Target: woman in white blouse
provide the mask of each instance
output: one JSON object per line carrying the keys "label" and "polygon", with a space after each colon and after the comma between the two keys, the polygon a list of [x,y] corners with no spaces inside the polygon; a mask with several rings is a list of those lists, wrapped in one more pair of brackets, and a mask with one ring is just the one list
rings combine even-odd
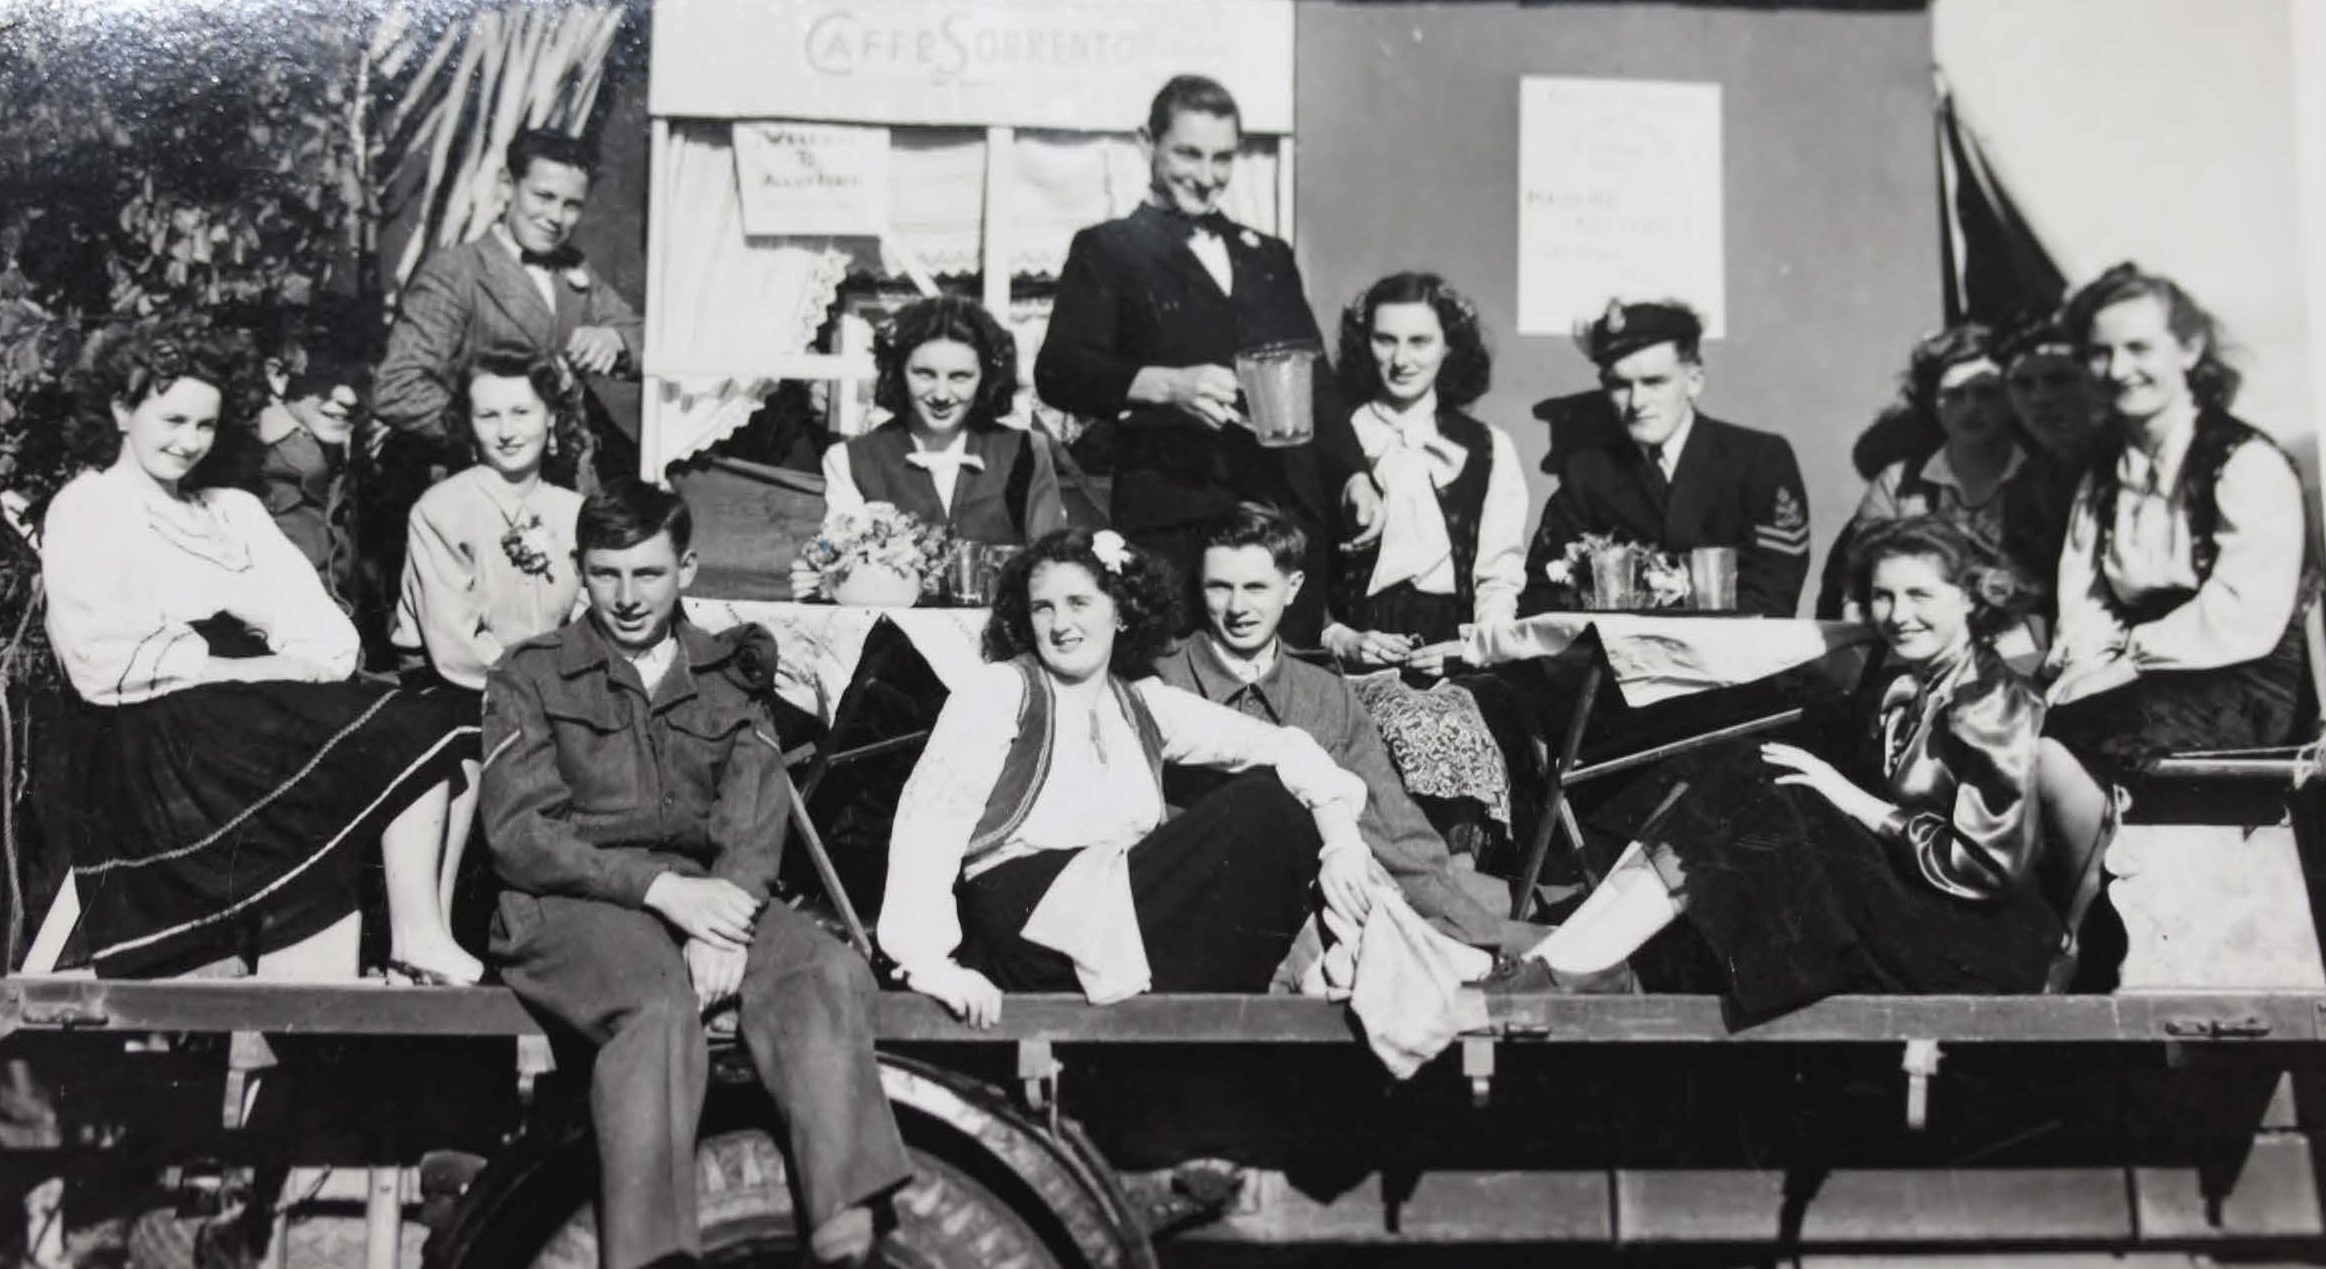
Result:
{"label": "woman in white blouse", "polygon": [[[1057,531],[1006,565],[985,639],[990,664],[953,690],[901,798],[894,825],[878,938],[910,985],[980,1027],[998,1019],[1002,991],[1075,991],[1103,1004],[1145,991],[1262,991],[1305,919],[1312,882],[1336,911],[1359,920],[1370,906],[1369,887],[1386,882],[1356,828],[1366,793],[1364,781],[1336,766],[1305,732],[1273,727],[1147,677],[1178,623],[1177,586],[1167,567],[1110,532]],[[1166,823],[1160,778],[1165,761],[1247,772]]]}
{"label": "woman in white blouse", "polygon": [[1524,580],[1528,502],[1525,474],[1509,434],[1464,412],[1488,387],[1491,364],[1473,303],[1434,274],[1407,272],[1380,279],[1352,302],[1342,317],[1339,365],[1347,400],[1360,402],[1350,418],[1386,519],[1377,541],[1344,549],[1337,557],[1324,643],[1346,667],[1367,669],[1398,667],[1425,677],[1442,673],[1464,623],[1504,621],[1514,617]]}
{"label": "woman in white blouse", "polygon": [[[2215,320],[2177,284],[2127,263],[2111,269],[2072,297],[2065,315],[2115,424],[2078,488],[2058,575],[2059,623],[2044,669],[2050,710],[2045,735],[2103,777],[2135,768],[2163,751],[2272,745],[2291,740],[2301,682],[2299,611],[2306,557],[2302,486],[2288,457],[2257,430],[2228,414],[2239,377],[2221,358]],[[2094,779],[2074,780],[2071,800],[2096,819],[2103,798]]]}
{"label": "woman in white blouse", "polygon": [[417,983],[475,983],[483,965],[454,942],[438,892],[443,845],[468,829],[449,815],[448,777],[476,752],[477,720],[399,690],[348,681],[358,659],[358,635],[301,555],[249,493],[188,483],[211,450],[239,351],[204,329],[158,323],[126,333],[104,348],[89,372],[83,452],[98,466],[67,483],[46,511],[41,544],[49,637],[76,693],[62,751],[49,755],[42,781],[44,822],[71,846],[87,944],[100,975],[155,976],[182,972],[234,956],[254,956],[261,974],[306,974],[334,960],[352,966],[359,892],[374,840],[380,842],[391,928],[390,977]]}
{"label": "woman in white blouse", "polygon": [[582,495],[544,477],[545,465],[560,458],[569,468],[579,449],[580,402],[565,370],[552,358],[483,356],[466,370],[461,405],[477,462],[426,491],[410,512],[408,543],[392,642],[417,662],[422,653],[432,676],[465,692],[475,708],[486,676],[507,646],[558,628],[575,612],[580,589],[573,538]]}

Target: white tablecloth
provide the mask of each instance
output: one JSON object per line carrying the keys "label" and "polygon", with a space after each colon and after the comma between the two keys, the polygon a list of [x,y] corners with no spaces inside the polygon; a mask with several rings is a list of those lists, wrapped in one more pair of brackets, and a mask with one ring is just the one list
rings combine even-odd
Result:
{"label": "white tablecloth", "polygon": [[1636,708],[1710,689],[1750,682],[1845,651],[1862,667],[1864,653],[1877,639],[1871,627],[1858,623],[1750,617],[1670,616],[1577,612],[1552,613],[1465,628],[1463,658],[1480,666],[1554,656],[1568,648],[1587,628],[1596,626],[1624,701]]}
{"label": "white tablecloth", "polygon": [[685,601],[690,618],[708,630],[722,630],[747,620],[773,633],[779,648],[776,688],[785,701],[831,722],[832,712],[857,667],[867,635],[876,621],[885,616],[907,635],[941,681],[951,688],[983,662],[979,643],[989,615],[984,608],[872,608],[770,601],[719,600],[690,597]]}

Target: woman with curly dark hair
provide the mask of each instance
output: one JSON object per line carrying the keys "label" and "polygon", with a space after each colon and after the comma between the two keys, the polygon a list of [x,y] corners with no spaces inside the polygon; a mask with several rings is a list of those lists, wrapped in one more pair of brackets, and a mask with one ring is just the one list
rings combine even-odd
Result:
{"label": "woman with curly dark hair", "polygon": [[[1101,1004],[1146,991],[1262,991],[1305,920],[1312,882],[1337,912],[1361,919],[1373,884],[1384,879],[1357,829],[1366,787],[1298,729],[1275,727],[1160,682],[1149,669],[1179,627],[1178,583],[1166,566],[1111,531],[1064,530],[1044,537],[1006,566],[985,639],[991,663],[951,694],[897,807],[878,937],[911,986],[981,1027],[998,1019],[1001,991],[1081,991]],[[1166,823],[1160,778],[1165,762],[1245,772]]]}
{"label": "woman with curly dark hair", "polygon": [[2302,681],[2301,610],[2307,541],[2303,491],[2291,460],[2262,433],[2229,414],[2239,375],[2223,359],[2216,321],[2176,283],[2127,263],[2112,268],[2071,298],[2066,317],[2115,423],[2079,487],[2058,569],[2059,624],[2043,669],[2051,711],[2047,732],[2107,775],[2138,767],[2161,751],[2272,746],[2292,739]]}
{"label": "woman with curly dark hair", "polygon": [[438,887],[446,841],[464,838],[469,823],[450,811],[449,776],[476,753],[477,721],[440,701],[348,679],[359,655],[356,631],[256,497],[237,489],[192,487],[212,448],[241,353],[206,329],[158,321],[128,331],[100,350],[83,384],[94,439],[110,435],[112,452],[87,451],[103,465],[74,477],[47,508],[41,544],[49,637],[76,693],[63,750],[42,766],[44,824],[71,845],[89,950],[100,975],[151,976],[182,972],[231,956],[255,956],[261,973],[313,976],[326,965],[352,971],[358,890],[373,839],[384,857],[392,976],[414,982],[477,982],[483,966],[452,939]]}
{"label": "woman with curly dark hair", "polygon": [[2030,687],[2003,665],[1988,641],[2033,598],[2025,579],[1989,545],[1942,517],[1918,517],[1868,526],[1851,564],[1852,585],[1887,648],[1886,663],[1815,742],[1833,761],[1791,744],[1745,742],[1677,760],[1617,798],[1592,821],[1634,842],[1582,908],[1532,953],[1558,981],[1578,982],[1618,966],[1658,931],[1683,915],[1721,966],[1720,988],[1740,1023],[1764,1020],[1836,992],[1979,993],[2038,991],[2060,946],[2061,923],[2037,878],[2044,838],[2037,786],[2040,703]]}
{"label": "woman with curly dark hair", "polygon": [[570,486],[584,426],[579,381],[556,359],[487,354],[460,374],[465,387],[456,401],[458,433],[469,438],[477,462],[431,487],[413,506],[392,642],[404,656],[409,672],[460,689],[480,711],[485,676],[506,647],[557,628],[575,613],[581,592],[574,530],[584,498]]}
{"label": "woman with curly dark hair", "polygon": [[1339,367],[1346,398],[1357,403],[1350,420],[1386,517],[1378,539],[1336,556],[1323,643],[1346,667],[1368,669],[1396,667],[1431,676],[1440,674],[1462,623],[1511,619],[1525,581],[1528,499],[1525,474],[1509,434],[1464,412],[1488,389],[1491,361],[1473,303],[1435,274],[1405,272],[1380,279],[1351,302],[1341,318]]}
{"label": "woman with curly dark hair", "polygon": [[1066,524],[1055,460],[1045,437],[1002,423],[1013,407],[1019,383],[1014,336],[978,303],[962,297],[938,296],[908,304],[881,333],[874,348],[878,374],[873,400],[892,417],[871,431],[825,451],[826,511],[854,510],[867,502],[887,502],[933,523],[948,523],[959,538],[1018,546]]}

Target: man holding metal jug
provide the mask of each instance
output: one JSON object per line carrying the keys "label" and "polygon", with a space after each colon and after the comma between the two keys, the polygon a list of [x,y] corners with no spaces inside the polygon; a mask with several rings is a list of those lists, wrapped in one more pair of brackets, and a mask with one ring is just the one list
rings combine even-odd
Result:
{"label": "man holding metal jug", "polygon": [[[1238,106],[1222,84],[1186,74],[1167,81],[1154,100],[1141,139],[1151,158],[1149,198],[1128,216],[1080,230],[1062,267],[1049,332],[1033,371],[1038,393],[1051,405],[1095,419],[1113,447],[1112,523],[1138,546],[1166,558],[1191,589],[1208,524],[1244,501],[1272,504],[1298,523],[1310,541],[1311,575],[1325,576],[1332,496],[1364,462],[1321,366],[1322,343],[1291,248],[1283,240],[1237,224],[1218,210],[1242,139]],[[1286,615],[1285,636],[1298,646],[1315,647],[1322,626],[1320,586]]]}

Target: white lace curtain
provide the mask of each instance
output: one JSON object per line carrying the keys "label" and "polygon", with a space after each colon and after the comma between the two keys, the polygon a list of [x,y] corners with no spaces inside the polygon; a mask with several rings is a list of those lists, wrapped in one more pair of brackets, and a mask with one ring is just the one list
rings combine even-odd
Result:
{"label": "white lace curtain", "polygon": [[[963,128],[892,128],[890,176],[893,237],[745,236],[729,122],[684,120],[669,125],[663,189],[655,200],[660,257],[653,260],[648,311],[649,385],[644,459],[650,473],[714,444],[738,428],[779,380],[767,368],[811,349],[843,279],[852,273],[909,274],[900,245],[931,275],[960,275],[983,271],[987,133]],[[1147,164],[1130,136],[1021,131],[1015,133],[1008,167],[1009,265],[1012,276],[1055,275],[1076,230],[1130,211],[1147,192]],[[1276,140],[1255,136],[1242,155],[1223,210],[1236,221],[1281,234]],[[1031,331],[1020,330],[1029,360]]]}

